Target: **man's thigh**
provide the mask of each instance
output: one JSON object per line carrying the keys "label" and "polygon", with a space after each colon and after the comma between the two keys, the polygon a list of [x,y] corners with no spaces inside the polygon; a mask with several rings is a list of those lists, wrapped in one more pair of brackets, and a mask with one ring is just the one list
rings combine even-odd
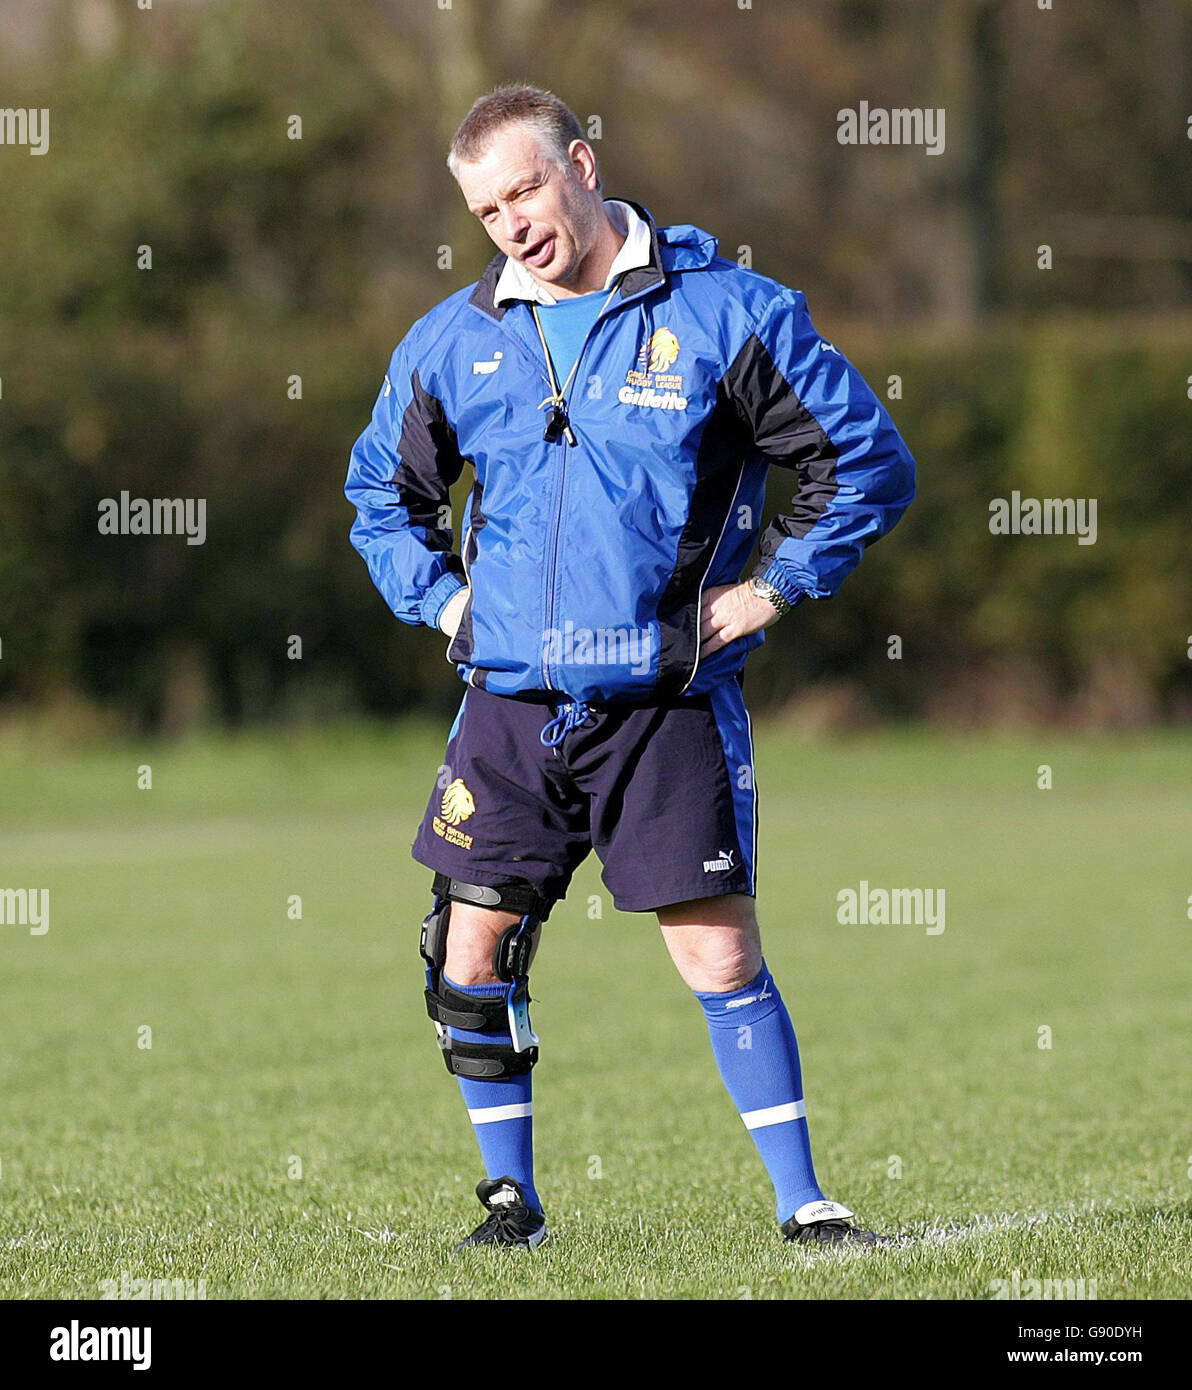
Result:
{"label": "man's thigh", "polygon": [[603,878],[619,911],[654,911],[663,906],[715,897],[754,894],[757,809],[751,731],[740,683],[731,678],[706,695],[664,708],[636,711],[625,720],[608,750],[587,769],[577,769],[577,784],[591,795],[592,842],[603,863]]}
{"label": "man's thigh", "polygon": [[538,736],[553,712],[548,706],[497,696],[471,686],[465,693],[411,854],[425,866],[466,882],[498,887],[509,882],[529,882],[544,896],[556,900],[564,896],[573,873],[591,849],[587,799],[552,767],[551,751],[543,747]]}

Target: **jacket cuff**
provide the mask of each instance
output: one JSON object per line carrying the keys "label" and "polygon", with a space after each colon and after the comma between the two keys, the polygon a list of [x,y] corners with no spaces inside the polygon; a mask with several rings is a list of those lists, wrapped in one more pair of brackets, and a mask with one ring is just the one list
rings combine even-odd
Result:
{"label": "jacket cuff", "polygon": [[459,589],[466,587],[464,580],[458,574],[449,571],[445,573],[430,587],[422,601],[420,612],[422,622],[433,628],[438,628],[438,620],[447,603]]}
{"label": "jacket cuff", "polygon": [[759,566],[752,577],[762,579],[778,590],[793,608],[808,596],[789,576],[788,572],[777,562],[772,562],[767,569]]}

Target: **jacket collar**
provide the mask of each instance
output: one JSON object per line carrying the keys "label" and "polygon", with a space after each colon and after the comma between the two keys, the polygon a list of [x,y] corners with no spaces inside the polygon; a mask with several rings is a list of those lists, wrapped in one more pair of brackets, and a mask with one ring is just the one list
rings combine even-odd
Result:
{"label": "jacket collar", "polygon": [[[623,300],[664,282],[667,277],[663,268],[657,227],[647,209],[632,200],[618,200],[626,206],[627,238],[621,252],[630,263],[622,274],[618,297]],[[499,322],[509,308],[511,301],[498,302],[498,297],[509,293],[522,297],[511,286],[514,270],[528,276],[516,262],[510,263],[511,271],[506,270],[509,259],[505,253],[498,253],[489,263],[468,302]],[[648,234],[648,245],[643,227]],[[511,280],[504,279],[508,272]]]}

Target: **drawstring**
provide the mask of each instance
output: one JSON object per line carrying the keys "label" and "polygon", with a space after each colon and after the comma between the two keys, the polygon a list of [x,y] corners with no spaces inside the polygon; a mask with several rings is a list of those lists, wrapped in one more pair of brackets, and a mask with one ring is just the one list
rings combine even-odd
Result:
{"label": "drawstring", "polygon": [[584,701],[574,701],[562,705],[554,718],[545,725],[540,734],[540,741],[544,747],[557,747],[563,740],[568,732],[586,723],[593,713]]}

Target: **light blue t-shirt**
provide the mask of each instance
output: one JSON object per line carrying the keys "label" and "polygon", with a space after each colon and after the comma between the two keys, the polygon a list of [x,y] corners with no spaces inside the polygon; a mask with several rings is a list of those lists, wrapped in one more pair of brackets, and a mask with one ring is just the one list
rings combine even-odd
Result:
{"label": "light blue t-shirt", "polygon": [[563,387],[587,336],[609,294],[607,289],[580,296],[562,299],[553,305],[537,305],[538,316],[551,356],[559,386]]}

